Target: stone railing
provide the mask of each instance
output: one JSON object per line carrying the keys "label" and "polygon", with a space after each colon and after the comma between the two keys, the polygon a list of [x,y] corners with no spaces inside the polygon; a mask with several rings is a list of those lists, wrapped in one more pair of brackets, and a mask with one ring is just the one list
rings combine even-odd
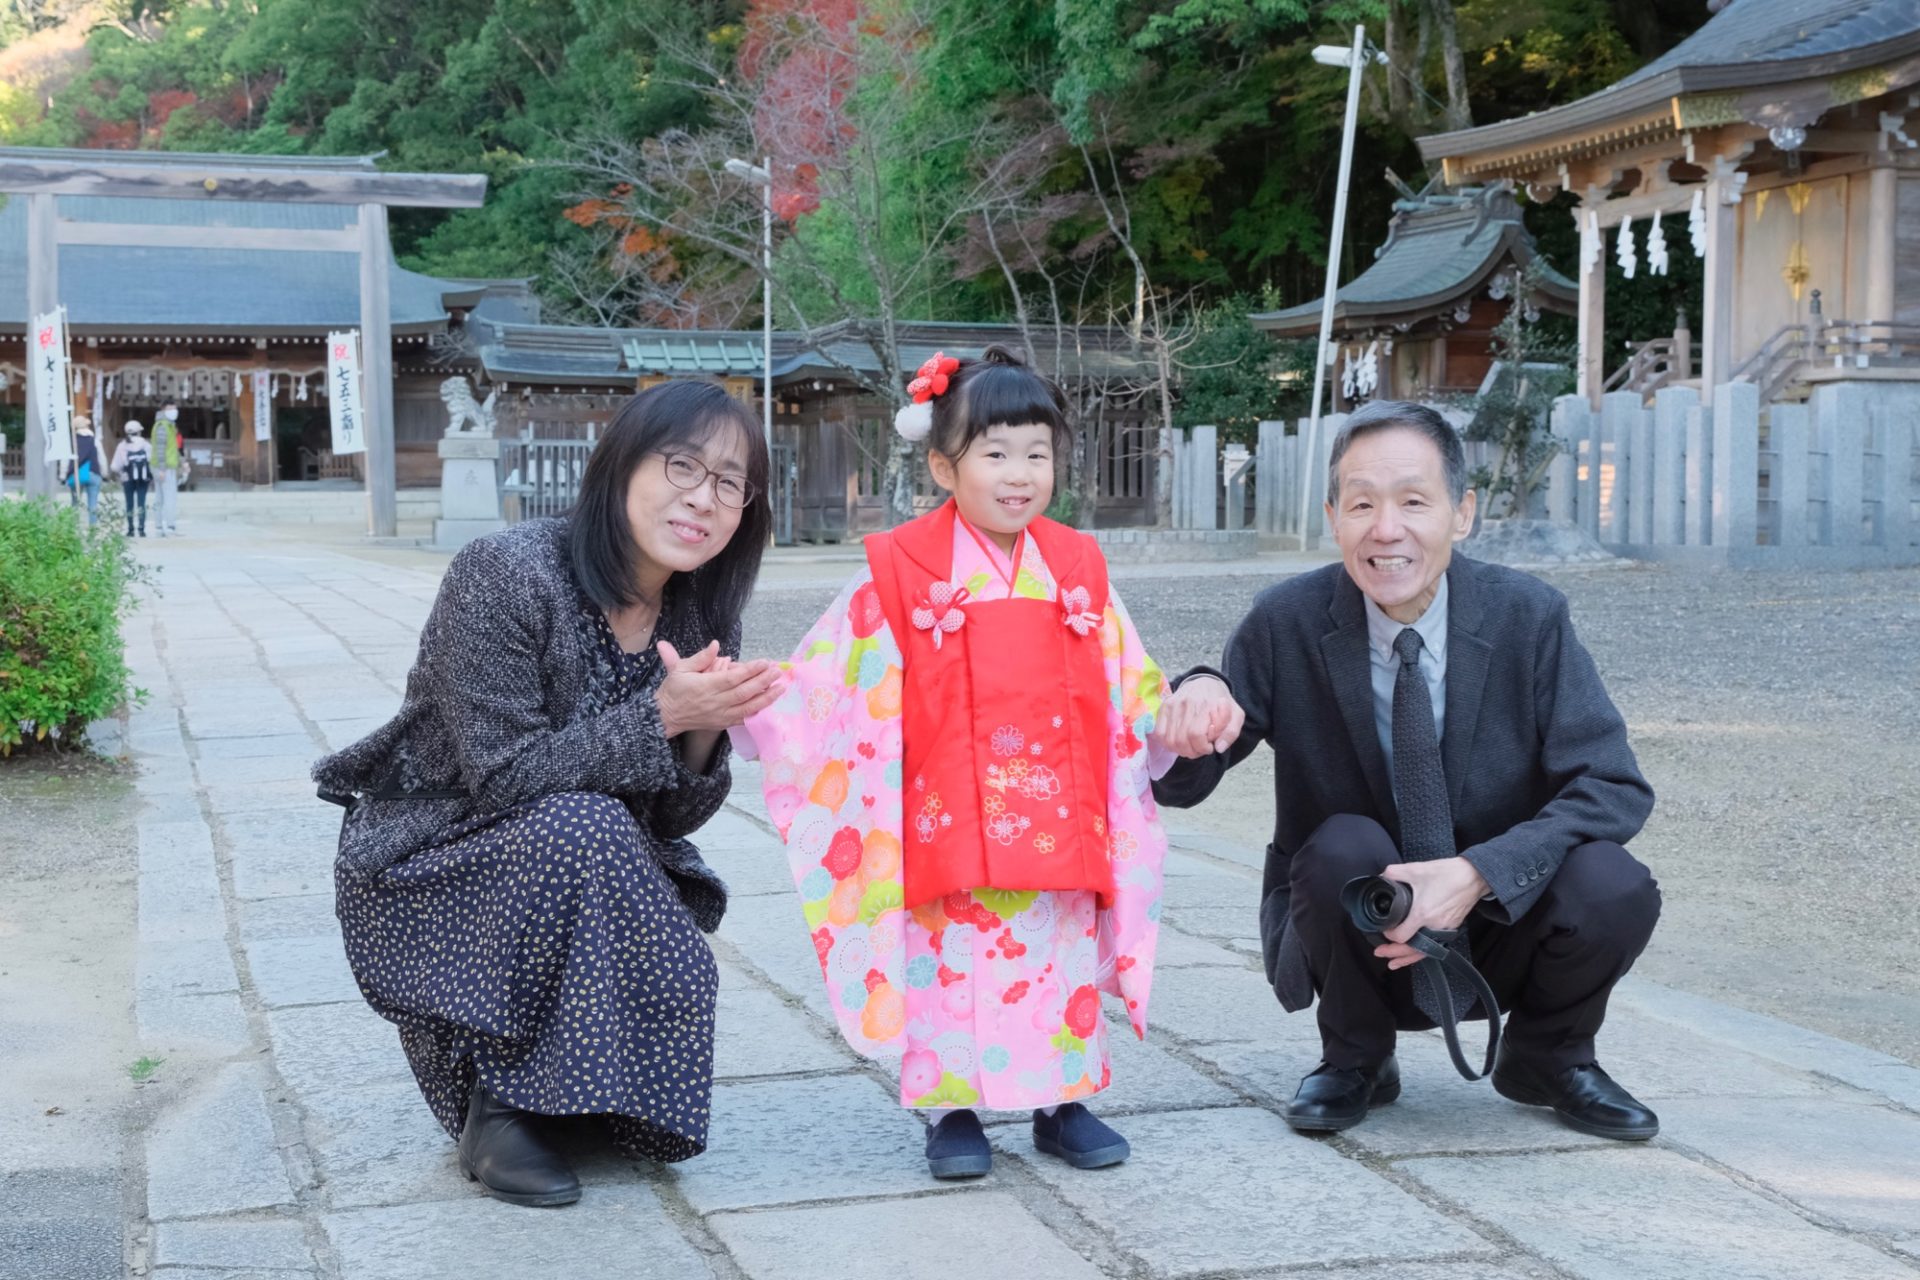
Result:
{"label": "stone railing", "polygon": [[1915,422],[1920,419],[1920,384],[1855,382],[1815,384],[1809,402],[1763,404],[1757,382],[1743,381],[1718,386],[1709,405],[1691,388],[1667,388],[1656,393],[1651,409],[1632,391],[1608,394],[1597,414],[1578,396],[1556,400],[1551,423],[1563,449],[1548,469],[1548,516],[1577,523],[1608,549],[1627,556],[1751,567],[1801,565],[1839,568],[1920,564]]}

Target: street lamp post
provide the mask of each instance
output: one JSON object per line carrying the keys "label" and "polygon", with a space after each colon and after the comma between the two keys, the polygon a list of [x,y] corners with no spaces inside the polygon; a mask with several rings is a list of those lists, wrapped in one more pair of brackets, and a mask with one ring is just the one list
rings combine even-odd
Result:
{"label": "street lamp post", "polygon": [[771,250],[772,228],[772,200],[771,157],[767,156],[759,167],[738,158],[726,160],[724,168],[730,173],[760,188],[762,200],[763,343],[763,434],[771,466],[773,445],[772,320]]}
{"label": "street lamp post", "polygon": [[[1302,459],[1299,533],[1301,548],[1306,550],[1311,486],[1316,463],[1325,374],[1331,364],[1329,351],[1344,230],[1362,70],[1366,62],[1364,25],[1355,26],[1351,50],[1333,46],[1318,46],[1312,53],[1315,61],[1324,65],[1349,67],[1350,71],[1338,180],[1319,336],[1314,355],[1314,376],[1309,430]],[[1377,54],[1378,61],[1386,63],[1385,54]]]}

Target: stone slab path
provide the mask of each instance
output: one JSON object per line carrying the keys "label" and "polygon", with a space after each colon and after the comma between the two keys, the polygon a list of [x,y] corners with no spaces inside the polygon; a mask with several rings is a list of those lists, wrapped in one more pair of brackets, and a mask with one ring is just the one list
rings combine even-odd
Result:
{"label": "stone slab path", "polygon": [[631,1164],[580,1136],[585,1199],[563,1212],[514,1209],[478,1196],[416,1093],[392,1030],[361,1004],[341,954],[331,906],[330,861],[339,814],[315,800],[305,775],[313,758],[363,735],[394,710],[438,576],[435,560],[354,556],[236,532],[148,546],[163,588],[128,627],[130,655],[151,698],[127,726],[141,793],[136,1005],[142,1050],[167,1061],[161,1103],[144,1138],[144,1190],[131,1234],[134,1272],[164,1280],[476,1280],[487,1277],[860,1278],[978,1275],[1129,1278],[1324,1275],[1384,1280],[1743,1278],[1861,1280],[1920,1276],[1920,1071],[1888,1056],[1667,988],[1631,981],[1620,990],[1604,1044],[1608,1065],[1663,1114],[1663,1136],[1637,1149],[1586,1138],[1455,1077],[1436,1036],[1404,1038],[1405,1097],[1350,1133],[1316,1141],[1291,1133],[1276,1113],[1317,1055],[1312,1017],[1284,1015],[1261,977],[1253,935],[1259,851],[1176,828],[1149,1042],[1116,1035],[1115,1087],[1100,1106],[1134,1142],[1134,1159],[1116,1170],[1079,1174],[1034,1154],[1019,1116],[988,1116],[999,1156],[992,1176],[958,1188],[930,1182],[920,1155],[922,1121],[896,1107],[890,1079],[851,1056],[831,1027],[809,941],[749,769],[741,769],[733,803],[696,838],[738,895],[714,943],[723,974],[712,1150],[673,1168]]}

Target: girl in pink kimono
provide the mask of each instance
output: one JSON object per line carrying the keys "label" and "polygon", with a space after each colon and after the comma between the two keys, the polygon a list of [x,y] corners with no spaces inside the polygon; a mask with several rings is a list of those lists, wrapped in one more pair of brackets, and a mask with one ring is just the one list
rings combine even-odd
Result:
{"label": "girl in pink kimono", "polygon": [[992,347],[977,361],[937,356],[922,367],[896,425],[910,440],[928,440],[930,470],[952,501],[896,530],[864,540],[868,561],[800,644],[779,701],[732,732],[741,754],[763,760],[767,809],[782,835],[840,1029],[858,1053],[899,1062],[901,1104],[941,1112],[926,1141],[935,1178],[977,1177],[990,1170],[991,1152],[974,1109],[1032,1109],[1035,1148],[1085,1169],[1124,1161],[1129,1145],[1081,1103],[1111,1083],[1103,991],[1122,1001],[1133,1033],[1144,1037],[1166,846],[1149,783],[1173,759],[1150,738],[1165,684],[1109,585],[1095,540],[1041,517],[1053,491],[1055,461],[1070,444],[1062,393],[1005,349]]}

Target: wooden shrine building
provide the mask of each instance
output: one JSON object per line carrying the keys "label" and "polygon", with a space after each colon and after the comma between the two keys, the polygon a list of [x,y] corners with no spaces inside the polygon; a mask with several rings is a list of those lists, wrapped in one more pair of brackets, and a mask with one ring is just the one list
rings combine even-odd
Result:
{"label": "wooden shrine building", "polygon": [[[604,425],[627,396],[670,377],[714,378],[757,409],[762,388],[763,340],[759,331],[611,329],[503,321],[491,297],[464,320],[475,378],[498,396],[494,412],[498,435],[548,439],[583,438]],[[834,540],[885,527],[881,477],[892,440],[892,408],[860,386],[852,374],[879,376],[876,356],[851,326],[840,325],[806,336],[783,330],[773,333],[775,483],[788,485],[793,537],[808,541]],[[1081,329],[1078,351],[1040,352],[1041,367],[1055,370],[1077,406],[1078,421],[1093,430],[1100,474],[1097,519],[1104,526],[1152,521],[1153,448],[1159,413],[1148,392],[1153,376],[1149,361],[1128,351],[1125,331]],[[900,361],[910,371],[937,351],[972,355],[989,343],[1021,344],[1014,325],[908,322],[902,326]]]}
{"label": "wooden shrine building", "polygon": [[1642,360],[1632,389],[1650,394],[1659,384],[1713,387],[1736,380],[1755,383],[1764,401],[1801,397],[1820,380],[1905,381],[1920,379],[1920,13],[1912,0],[1732,0],[1686,41],[1629,77],[1583,100],[1513,120],[1420,139],[1421,154],[1456,188],[1515,181],[1538,201],[1573,192],[1583,249],[1578,273],[1581,391],[1597,402],[1614,364],[1637,354],[1604,349],[1605,253],[1647,262],[1654,246],[1647,241],[1661,215],[1689,215],[1689,233],[1662,249],[1702,255],[1705,284],[1698,308],[1701,349],[1698,378]]}
{"label": "wooden shrine building", "polygon": [[[161,404],[176,401],[192,468],[252,485],[292,482],[334,471],[365,478],[371,533],[392,535],[397,485],[425,481],[439,468],[433,445],[446,421],[436,385],[417,360],[486,290],[404,271],[395,264],[388,236],[388,207],[474,207],[485,195],[483,176],[382,172],[371,159],[0,148],[0,323],[0,374],[8,403],[27,403],[28,384],[45,373],[26,370],[25,339],[30,318],[64,306],[71,359],[69,394],[76,412],[90,413],[109,448],[129,419],[148,424]],[[360,332],[366,452],[350,460],[329,456],[323,344],[329,332]],[[434,428],[417,449],[426,468],[398,466],[396,417],[421,417]],[[50,470],[39,465],[40,435],[29,430],[24,471],[29,492],[50,483]]]}
{"label": "wooden shrine building", "polygon": [[[1366,397],[1426,400],[1477,391],[1491,366],[1492,331],[1509,313],[1516,279],[1537,257],[1512,191],[1499,184],[1396,201],[1386,240],[1367,269],[1336,292],[1331,341],[1335,349],[1333,412],[1344,412]],[[1278,338],[1318,341],[1324,299],[1250,317],[1254,326]],[[1542,261],[1531,305],[1540,310],[1572,315],[1577,304],[1577,286]]]}

